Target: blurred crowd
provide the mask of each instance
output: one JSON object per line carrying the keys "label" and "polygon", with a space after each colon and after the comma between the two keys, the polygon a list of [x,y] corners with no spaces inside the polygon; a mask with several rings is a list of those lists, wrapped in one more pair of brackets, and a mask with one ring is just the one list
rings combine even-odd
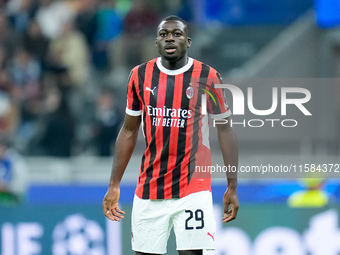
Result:
{"label": "blurred crowd", "polygon": [[190,22],[192,16],[187,1],[173,0],[165,1],[135,0],[0,0],[0,133],[9,138],[16,149],[23,155],[67,157],[87,153],[92,155],[107,156],[112,155],[112,148],[121,124],[125,107],[122,98],[126,90],[126,82],[129,71],[132,67],[157,56],[154,44],[156,27],[161,18],[170,14],[178,15]]}

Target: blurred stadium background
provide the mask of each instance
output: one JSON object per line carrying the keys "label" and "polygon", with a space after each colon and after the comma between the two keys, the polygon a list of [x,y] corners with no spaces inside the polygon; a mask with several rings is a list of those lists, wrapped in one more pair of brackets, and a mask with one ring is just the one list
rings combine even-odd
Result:
{"label": "blurred stadium background", "polygon": [[[298,111],[293,116],[300,124],[295,128],[270,127],[252,128],[235,125],[240,147],[240,165],[291,164],[339,164],[340,148],[340,106],[339,102],[340,48],[340,2],[336,0],[163,0],[0,0],[0,127],[2,139],[10,156],[1,158],[0,175],[0,255],[32,255],[39,254],[68,255],[121,255],[133,254],[130,248],[130,221],[131,205],[142,152],[144,147],[142,135],[138,138],[136,149],[122,182],[121,203],[127,214],[125,220],[119,224],[106,221],[102,213],[101,202],[107,187],[112,161],[111,150],[124,115],[126,84],[130,69],[140,63],[157,56],[154,46],[155,28],[162,18],[173,13],[188,21],[193,43],[189,55],[215,67],[223,76],[225,83],[240,80],[254,88],[254,106],[268,110],[272,87],[303,87],[311,91],[313,97],[307,105],[312,113],[311,117],[302,116]],[[248,176],[239,180],[239,197],[241,206],[238,219],[227,225],[220,225],[222,196],[226,186],[225,178],[213,177],[213,192],[218,223],[217,251],[206,253],[221,255],[340,255],[340,229],[339,220],[340,198],[339,173],[334,172],[332,178],[326,178],[311,188],[326,196],[326,202],[312,208],[293,208],[287,202],[293,193],[305,190],[310,183],[286,176],[278,178],[263,178]],[[215,129],[211,129],[211,144],[214,162],[221,163]],[[169,242],[169,254],[176,254],[173,234]],[[18,173],[7,174],[14,165],[18,166]],[[245,115],[243,119],[250,118],[255,116]]]}

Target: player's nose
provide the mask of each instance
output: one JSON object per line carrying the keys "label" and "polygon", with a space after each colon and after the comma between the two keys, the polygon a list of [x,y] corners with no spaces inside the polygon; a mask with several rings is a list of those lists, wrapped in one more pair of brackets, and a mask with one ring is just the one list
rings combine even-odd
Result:
{"label": "player's nose", "polygon": [[173,34],[172,33],[168,33],[167,38],[166,36],[166,41],[173,41],[174,39]]}

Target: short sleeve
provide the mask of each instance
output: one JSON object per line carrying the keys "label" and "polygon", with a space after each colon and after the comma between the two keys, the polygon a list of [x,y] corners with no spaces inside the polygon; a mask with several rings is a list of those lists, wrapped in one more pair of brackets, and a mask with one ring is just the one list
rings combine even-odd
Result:
{"label": "short sleeve", "polygon": [[138,66],[131,71],[128,81],[127,96],[127,101],[126,112],[128,115],[135,116],[140,116],[142,113],[142,104],[139,96],[138,95],[139,87],[138,89],[139,84],[138,77]]}

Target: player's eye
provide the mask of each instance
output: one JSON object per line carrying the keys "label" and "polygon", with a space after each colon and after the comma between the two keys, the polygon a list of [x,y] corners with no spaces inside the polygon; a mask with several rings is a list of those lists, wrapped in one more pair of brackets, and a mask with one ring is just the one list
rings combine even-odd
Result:
{"label": "player's eye", "polygon": [[181,35],[181,33],[175,33],[173,34],[177,37],[180,37]]}
{"label": "player's eye", "polygon": [[161,32],[160,34],[159,32],[159,36],[164,37],[166,36],[166,33],[165,32]]}

